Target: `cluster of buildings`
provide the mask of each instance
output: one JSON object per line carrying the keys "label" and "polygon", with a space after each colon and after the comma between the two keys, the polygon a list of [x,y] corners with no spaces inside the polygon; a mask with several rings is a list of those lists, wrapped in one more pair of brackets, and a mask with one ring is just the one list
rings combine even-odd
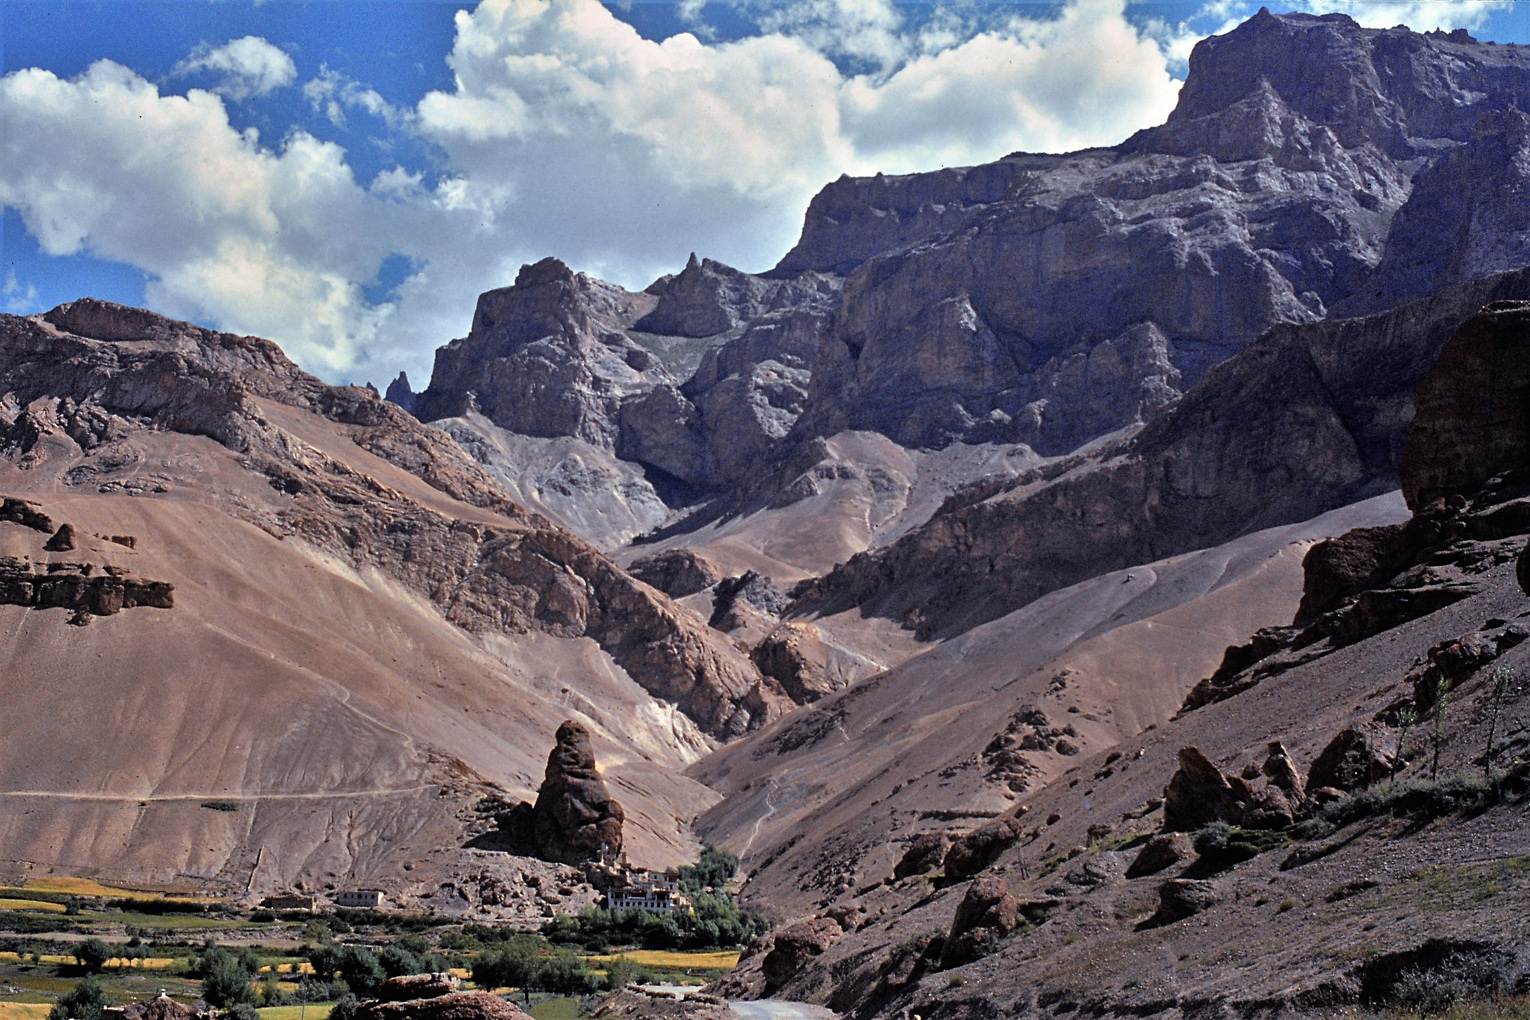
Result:
{"label": "cluster of buildings", "polygon": [[[387,905],[385,892],[375,889],[341,890],[332,896],[336,906],[347,908],[382,909]],[[261,901],[261,906],[268,909],[282,911],[313,911],[320,904],[314,895],[282,894],[268,897]]]}
{"label": "cluster of buildings", "polygon": [[621,884],[614,886],[605,898],[606,908],[613,911],[636,909],[642,909],[655,913],[685,913],[692,909],[692,901],[681,892],[678,878],[665,873],[634,869],[628,869],[621,874]]}

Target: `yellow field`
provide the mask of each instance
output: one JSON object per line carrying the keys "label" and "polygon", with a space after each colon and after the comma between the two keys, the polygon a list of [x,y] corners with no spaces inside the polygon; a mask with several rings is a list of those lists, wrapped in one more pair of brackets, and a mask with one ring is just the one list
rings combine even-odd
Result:
{"label": "yellow field", "polygon": [[11,1003],[0,1002],[0,1020],[45,1020],[52,1007],[44,1002],[39,1004]]}
{"label": "yellow field", "polygon": [[[301,962],[296,964],[290,963],[277,964],[277,974],[292,974],[295,965],[298,969],[297,973],[304,974],[314,974],[314,969],[308,962]],[[259,973],[268,973],[271,969],[271,965],[265,965],[260,968]]]}
{"label": "yellow field", "polygon": [[257,1010],[262,1020],[325,1020],[332,1008],[332,1004],[309,1004],[305,1006],[297,1005],[268,1007]]}
{"label": "yellow field", "polygon": [[734,951],[691,952],[643,950],[637,950],[625,953],[589,957],[592,962],[608,962],[623,956],[635,964],[642,966],[670,969],[684,969],[688,968],[730,970],[737,965],[741,953]]}
{"label": "yellow field", "polygon": [[47,912],[62,913],[66,911],[65,905],[51,902],[26,899],[16,899],[0,897],[0,910],[27,910]]}
{"label": "yellow field", "polygon": [[[127,967],[143,969],[165,969],[173,966],[176,960],[169,958],[151,958],[127,960],[113,958],[107,962],[106,967],[115,968]],[[70,965],[75,962],[73,956],[44,954],[40,958],[43,964],[54,965]],[[0,952],[0,961],[20,962],[20,955],[13,952]]]}
{"label": "yellow field", "polygon": [[[31,891],[68,895],[111,898],[166,899],[176,902],[188,902],[209,903],[218,901],[205,898],[181,896],[156,891],[131,889],[106,885],[92,879],[54,876],[28,880],[21,888]],[[8,889],[18,888],[0,886],[0,895]]]}

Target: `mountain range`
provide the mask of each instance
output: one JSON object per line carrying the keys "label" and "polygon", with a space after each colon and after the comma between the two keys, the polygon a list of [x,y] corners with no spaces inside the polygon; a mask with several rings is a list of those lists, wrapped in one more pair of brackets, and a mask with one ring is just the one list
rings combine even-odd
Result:
{"label": "mountain range", "polygon": [[[731,997],[799,997],[861,1018],[1312,1010],[1366,1001],[1395,970],[1457,951],[1524,946],[1528,702],[1509,699],[1491,758],[1481,753],[1492,671],[1530,656],[1516,560],[1530,530],[1530,332],[1530,50],[1452,34],[1363,29],[1347,16],[1261,13],[1197,47],[1170,119],[1108,148],[829,183],[810,204],[799,243],[763,275],[702,258],[634,293],[545,258],[479,299],[469,335],[441,345],[425,389],[330,386],[298,369],[275,345],[88,298],[0,323],[0,615],[9,634],[2,688],[14,727],[0,749],[0,878],[62,873],[242,895],[376,886],[410,907],[525,922],[593,896],[574,873],[507,852],[492,837],[509,802],[531,797],[561,721],[580,719],[625,820],[627,854],[645,867],[690,861],[703,840],[742,857],[744,902],[782,921],[723,983]],[[1446,774],[1505,765],[1503,800],[1409,824],[1379,808],[1231,863],[1175,834],[1187,802],[1252,832],[1337,817],[1383,774],[1413,777],[1402,719],[1428,716],[1439,677],[1458,689]],[[570,891],[527,892],[539,867]]]}

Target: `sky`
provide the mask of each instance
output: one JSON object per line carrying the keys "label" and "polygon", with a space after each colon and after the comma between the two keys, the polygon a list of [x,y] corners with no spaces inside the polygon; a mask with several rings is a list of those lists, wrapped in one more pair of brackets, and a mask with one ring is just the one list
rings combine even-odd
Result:
{"label": "sky", "polygon": [[[467,332],[478,293],[511,283],[520,265],[553,254],[577,269],[637,290],[684,265],[691,251],[753,272],[770,268],[796,241],[811,196],[841,174],[903,173],[985,162],[1016,150],[1063,151],[1119,141],[1171,112],[1194,43],[1248,18],[1260,4],[1231,0],[1181,2],[957,0],[900,4],[891,0],[480,0],[0,0],[0,311],[28,315],[86,295],[138,305],[218,329],[273,338],[306,369],[331,382],[387,382],[402,369],[422,389],[436,347]],[[1277,8],[1347,13],[1369,27],[1466,28],[1481,39],[1530,43],[1530,5],[1490,0],[1307,0]]]}

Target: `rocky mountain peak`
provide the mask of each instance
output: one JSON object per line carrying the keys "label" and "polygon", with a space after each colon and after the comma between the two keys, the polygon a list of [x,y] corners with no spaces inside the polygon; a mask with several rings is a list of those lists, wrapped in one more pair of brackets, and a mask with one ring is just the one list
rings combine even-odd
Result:
{"label": "rocky mountain peak", "polygon": [[556,743],[549,755],[545,776],[533,809],[533,832],[538,852],[544,859],[567,863],[579,863],[621,853],[624,810],[610,795],[605,782],[598,771],[589,731],[577,721],[569,720],[559,726],[555,736]]}

